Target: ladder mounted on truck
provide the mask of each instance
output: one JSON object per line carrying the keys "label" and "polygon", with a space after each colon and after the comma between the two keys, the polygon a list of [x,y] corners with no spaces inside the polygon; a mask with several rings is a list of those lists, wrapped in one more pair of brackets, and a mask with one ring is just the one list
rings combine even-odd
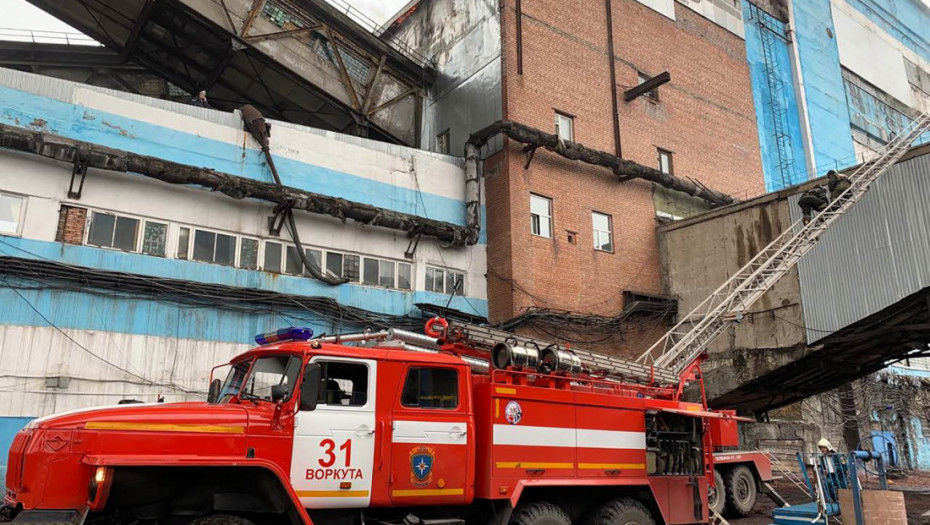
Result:
{"label": "ladder mounted on truck", "polygon": [[672,372],[684,380],[689,369],[728,326],[741,320],[752,304],[758,300],[810,250],[825,231],[864,196],[869,187],[904,155],[915,140],[930,129],[930,115],[920,115],[899,135],[889,142],[876,158],[861,165],[849,179],[852,185],[805,225],[802,219],[794,223],[696,307],[636,360],[640,363]]}

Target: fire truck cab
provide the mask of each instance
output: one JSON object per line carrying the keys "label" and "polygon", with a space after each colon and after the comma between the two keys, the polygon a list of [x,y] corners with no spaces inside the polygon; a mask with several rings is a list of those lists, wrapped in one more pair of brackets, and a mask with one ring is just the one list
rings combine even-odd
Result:
{"label": "fire truck cab", "polygon": [[485,367],[450,347],[443,353],[413,352],[383,345],[353,346],[316,340],[279,342],[260,346],[233,359],[225,380],[212,381],[209,402],[122,406],[69,412],[35,420],[16,436],[10,454],[3,514],[14,522],[63,523],[238,525],[273,523],[322,523],[364,525],[367,520],[383,523],[538,525],[688,524],[708,522],[707,490],[713,467],[712,425],[732,423],[730,415],[707,411],[702,405],[662,399],[651,388],[575,376],[571,360],[544,370],[527,366]]}

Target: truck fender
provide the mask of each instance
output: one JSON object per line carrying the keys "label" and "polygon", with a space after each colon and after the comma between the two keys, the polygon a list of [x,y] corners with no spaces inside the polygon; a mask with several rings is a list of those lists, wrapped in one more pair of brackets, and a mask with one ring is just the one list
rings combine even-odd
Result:
{"label": "truck fender", "polygon": [[231,458],[215,457],[206,458],[177,456],[170,458],[159,458],[155,462],[152,457],[140,456],[136,457],[131,456],[88,455],[84,457],[83,463],[95,467],[180,467],[221,467],[225,468],[238,467],[259,468],[268,471],[278,482],[282,491],[287,495],[299,517],[304,525],[314,525],[291,485],[288,477],[276,463],[262,459],[247,459],[240,457]]}

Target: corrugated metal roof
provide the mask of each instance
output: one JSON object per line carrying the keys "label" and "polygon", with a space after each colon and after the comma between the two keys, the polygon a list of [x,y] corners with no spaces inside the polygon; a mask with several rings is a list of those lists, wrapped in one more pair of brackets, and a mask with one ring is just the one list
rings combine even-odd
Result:
{"label": "corrugated metal roof", "polygon": [[[238,111],[228,112],[211,109],[104,88],[6,68],[0,68],[0,85],[10,88],[50,98],[68,103],[73,103],[75,89],[86,89],[164,110],[231,127],[240,127],[242,122]],[[426,155],[464,169],[464,158],[412,148],[295,124],[268,119],[274,125],[316,134],[338,141],[401,157],[410,157],[414,154]]]}
{"label": "corrugated metal roof", "polygon": [[[824,233],[818,243],[798,265],[807,342],[812,343],[885,308],[930,285],[930,167],[930,155],[924,155],[899,163],[879,179],[862,199]],[[800,218],[801,212],[797,204],[800,194],[789,197],[790,212],[793,222]]]}

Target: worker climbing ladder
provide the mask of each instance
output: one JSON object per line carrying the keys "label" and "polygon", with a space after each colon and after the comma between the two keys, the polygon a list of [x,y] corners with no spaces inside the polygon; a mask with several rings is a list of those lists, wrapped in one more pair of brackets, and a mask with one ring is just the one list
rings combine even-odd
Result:
{"label": "worker climbing ladder", "polygon": [[713,341],[731,324],[740,322],[750,306],[760,298],[806,254],[829,227],[862,198],[873,182],[883,174],[903,156],[914,141],[930,128],[930,115],[922,115],[899,135],[888,143],[876,159],[863,164],[849,178],[852,185],[806,225],[800,220],[794,223],[702,302],[637,359],[638,363],[647,364],[685,376],[691,366],[708,348]]}

